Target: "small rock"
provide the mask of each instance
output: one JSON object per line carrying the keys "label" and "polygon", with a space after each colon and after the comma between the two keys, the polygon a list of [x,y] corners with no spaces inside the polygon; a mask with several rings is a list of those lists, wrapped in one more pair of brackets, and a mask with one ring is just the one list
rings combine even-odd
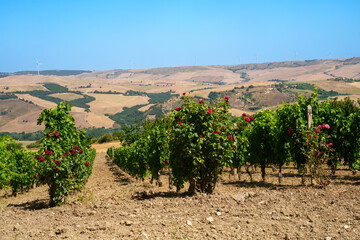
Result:
{"label": "small rock", "polygon": [[126,220],[125,223],[126,226],[130,226],[135,222],[128,220]]}
{"label": "small rock", "polygon": [[257,194],[255,192],[248,192],[249,197],[253,197]]}
{"label": "small rock", "polygon": [[344,225],[343,228],[345,229],[349,229],[351,227],[348,225]]}
{"label": "small rock", "polygon": [[188,220],[187,219],[186,223],[188,226],[192,226],[192,222]]}
{"label": "small rock", "polygon": [[325,240],[332,240],[332,238],[328,236],[329,237],[325,237]]}
{"label": "small rock", "polygon": [[66,232],[66,229],[57,229],[55,232],[56,235],[59,235]]}
{"label": "small rock", "polygon": [[217,211],[219,212],[216,212],[217,216],[221,216],[222,215],[221,212]]}
{"label": "small rock", "polygon": [[148,234],[144,233],[142,234],[146,239],[148,236]]}
{"label": "small rock", "polygon": [[214,221],[213,217],[209,216],[211,217],[206,218],[206,220],[210,223]]}
{"label": "small rock", "polygon": [[87,227],[86,229],[90,231],[96,231],[96,228],[92,227]]}

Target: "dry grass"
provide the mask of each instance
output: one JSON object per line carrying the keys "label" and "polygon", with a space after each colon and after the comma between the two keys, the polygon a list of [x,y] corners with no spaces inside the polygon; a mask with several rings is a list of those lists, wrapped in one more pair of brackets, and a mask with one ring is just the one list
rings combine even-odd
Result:
{"label": "dry grass", "polygon": [[32,96],[29,94],[16,94],[16,95],[18,98],[30,101],[39,106],[43,109],[47,109],[52,108],[57,106],[57,104],[53,102],[48,101]]}
{"label": "dry grass", "polygon": [[142,96],[127,96],[116,94],[89,94],[89,95],[94,97],[97,99],[94,101],[89,103],[90,107],[90,111],[103,114],[109,113],[110,114],[114,114],[122,111],[124,107],[131,107],[136,105],[147,104],[149,99],[148,97]]}
{"label": "dry grass", "polygon": [[19,132],[17,133],[23,132],[27,133],[31,132],[35,132],[39,130],[43,130],[45,126],[41,125],[42,126],[36,125],[36,122],[23,122],[17,118],[15,119],[10,121],[5,124],[4,126],[0,127],[0,132]]}
{"label": "dry grass", "polygon": [[[2,83],[0,87],[0,90],[6,92],[24,91],[42,90],[48,90],[42,86],[37,84],[29,85],[23,84],[25,85],[7,85],[3,83]],[[9,84],[16,84],[16,82],[12,83]]]}
{"label": "dry grass", "polygon": [[144,112],[148,110],[148,109],[154,105],[156,104],[149,104],[145,106],[138,109],[140,111]]}
{"label": "dry grass", "polygon": [[106,153],[107,149],[111,147],[115,147],[116,148],[121,147],[120,141],[113,141],[111,142],[110,142],[99,144],[98,143],[92,144],[92,147],[96,149],[96,153]]}
{"label": "dry grass", "polygon": [[326,80],[324,81],[312,82],[317,85],[317,87],[321,88],[327,91],[333,90],[338,92],[341,94],[360,94],[360,84],[356,83],[348,83],[340,81],[328,81]]}
{"label": "dry grass", "polygon": [[67,93],[57,93],[49,95],[49,96],[59,98],[65,101],[71,101],[76,99],[83,98],[83,96],[81,95],[69,92]]}
{"label": "dry grass", "polygon": [[355,79],[360,78],[360,63],[357,64],[352,65],[348,65],[342,66],[341,67],[335,70],[328,72],[333,75],[338,76],[350,78],[354,78]]}
{"label": "dry grass", "polygon": [[88,123],[92,126],[99,127],[99,128],[102,127],[109,128],[113,127],[113,126],[115,122],[108,117],[102,114],[97,113],[93,112],[89,112],[87,118]]}
{"label": "dry grass", "polygon": [[252,115],[256,113],[253,111],[239,109],[231,108],[229,112],[234,116],[238,117],[242,116],[243,113],[246,113],[248,115]]}

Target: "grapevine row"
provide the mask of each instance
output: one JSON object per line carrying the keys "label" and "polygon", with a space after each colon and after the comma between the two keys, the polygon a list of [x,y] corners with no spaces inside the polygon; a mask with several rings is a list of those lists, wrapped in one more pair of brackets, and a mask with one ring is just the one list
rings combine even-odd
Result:
{"label": "grapevine row", "polygon": [[[217,102],[210,105],[203,100],[198,101],[184,93],[182,105],[174,109],[171,114],[153,121],[148,120],[144,122],[135,140],[132,133],[132,141],[128,141],[124,136],[123,147],[115,149],[113,156],[112,149],[108,149],[108,155],[114,158],[115,163],[129,173],[143,179],[149,174],[155,179],[159,179],[159,172],[168,167],[172,173],[172,182],[179,190],[184,187],[185,183],[189,183],[189,192],[197,191],[211,193],[214,189],[219,176],[225,167],[236,168],[253,165],[261,168],[263,182],[266,180],[266,167],[273,166],[279,168],[279,184],[282,180],[282,167],[291,163],[297,167],[302,176],[302,183],[307,170],[318,186],[325,187],[330,183],[330,179],[342,163],[347,166],[354,172],[360,169],[360,114],[358,103],[347,98],[343,100],[328,100],[320,103],[317,97],[317,89],[309,98],[299,96],[297,103],[280,105],[276,110],[265,109],[250,117],[245,113],[240,117],[232,117],[229,113],[231,99],[226,96]],[[308,126],[308,106],[311,106],[313,117],[311,127]]]}

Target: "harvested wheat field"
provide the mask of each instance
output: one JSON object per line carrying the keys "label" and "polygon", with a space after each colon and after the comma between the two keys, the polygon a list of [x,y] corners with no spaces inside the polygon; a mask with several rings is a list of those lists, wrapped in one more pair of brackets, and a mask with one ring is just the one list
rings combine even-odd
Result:
{"label": "harvested wheat field", "polygon": [[148,102],[149,98],[144,96],[127,96],[116,94],[87,94],[96,98],[97,99],[89,103],[91,112],[92,111],[98,113],[107,114],[105,113],[114,114],[122,111],[124,107],[132,107],[136,105],[147,104],[148,104]]}
{"label": "harvested wheat field", "polygon": [[0,197],[0,233],[1,239],[222,239],[359,239],[360,229],[360,174],[353,175],[347,170],[338,171],[333,183],[325,190],[310,186],[301,186],[295,169],[288,167],[284,169],[284,184],[278,187],[276,174],[269,169],[267,183],[260,183],[260,174],[256,172],[253,183],[249,182],[248,176],[244,174],[240,182],[234,175],[229,181],[228,173],[224,174],[223,179],[212,195],[200,194],[189,196],[183,191],[179,193],[168,189],[167,176],[162,177],[163,187],[152,186],[148,181],[142,182],[135,179],[123,172],[107,158],[104,153],[99,153],[96,158],[93,171],[84,191],[71,195],[67,205],[49,208],[47,190],[44,186],[33,189],[16,197]]}

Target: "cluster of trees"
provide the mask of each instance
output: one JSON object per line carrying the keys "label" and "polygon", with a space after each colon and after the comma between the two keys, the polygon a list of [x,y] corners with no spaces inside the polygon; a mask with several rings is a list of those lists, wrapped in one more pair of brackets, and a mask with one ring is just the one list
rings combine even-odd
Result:
{"label": "cluster of trees", "polygon": [[[198,101],[185,96],[183,106],[174,109],[170,115],[151,121],[146,121],[143,125],[133,129],[133,134],[125,137],[123,143],[124,147],[113,150],[109,148],[108,153],[121,168],[133,175],[143,179],[150,173],[153,179],[158,179],[159,170],[169,167],[172,171],[172,182],[179,190],[188,182],[190,191],[212,192],[223,167],[239,168],[246,165],[246,170],[250,175],[249,166],[254,165],[260,167],[264,182],[266,178],[266,167],[273,166],[279,169],[279,182],[282,182],[282,166],[292,163],[297,167],[304,183],[305,172],[309,171],[312,178],[319,186],[325,187],[330,183],[330,179],[339,167],[341,163],[348,166],[354,172],[360,169],[360,114],[358,103],[347,98],[343,100],[330,100],[320,103],[315,89],[313,95],[309,98],[299,96],[298,102],[294,104],[285,104],[274,110],[267,109],[259,112],[253,116],[231,117],[228,112],[229,108],[228,97],[222,98],[220,102],[209,105],[202,100]],[[311,106],[313,117],[311,126],[308,126],[308,106]]]}

